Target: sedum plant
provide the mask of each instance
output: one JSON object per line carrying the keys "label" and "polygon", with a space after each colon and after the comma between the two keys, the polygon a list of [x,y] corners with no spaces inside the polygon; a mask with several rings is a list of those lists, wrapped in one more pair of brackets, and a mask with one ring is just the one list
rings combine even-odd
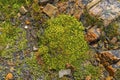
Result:
{"label": "sedum plant", "polygon": [[[58,79],[57,75],[58,74],[54,75],[54,70],[55,72],[55,73],[62,69],[65,69],[67,64],[69,64],[73,66],[75,68],[73,72],[73,77],[74,75],[75,80],[80,80],[85,79],[85,77],[89,75],[91,76],[93,80],[98,80],[98,78],[100,75],[100,71],[99,67],[94,66],[90,63],[91,57],[93,60],[93,54],[88,51],[90,51],[86,41],[84,39],[84,34],[83,32],[84,28],[81,23],[82,22],[78,22],[75,18],[68,15],[59,15],[58,17],[50,19],[47,22],[47,27],[44,31],[44,32],[41,36],[39,40],[39,47],[40,45],[38,52],[35,52],[37,53],[33,55],[36,56],[37,63],[41,65],[40,67],[41,67],[43,74],[45,74],[45,80],[52,80],[51,76],[56,78],[57,79]],[[32,58],[31,60],[27,61],[28,63],[32,62]],[[36,70],[32,69],[30,69],[34,71]],[[38,65],[36,64],[35,64],[33,65]],[[50,72],[53,71],[53,73]],[[39,72],[37,73],[42,73],[40,72]]]}
{"label": "sedum plant", "polygon": [[85,53],[87,52],[88,48],[88,46],[85,40],[84,39],[84,34],[83,32],[84,28],[81,23],[76,20],[75,18],[68,15],[61,15],[56,18],[53,18],[47,21],[47,24],[48,26],[44,32],[44,33],[41,38],[39,51],[38,52],[37,54],[43,59],[44,64],[45,64],[47,69],[56,69],[54,70],[64,69],[66,63],[70,63],[71,64],[75,62],[76,60],[80,59],[81,62],[86,58]]}

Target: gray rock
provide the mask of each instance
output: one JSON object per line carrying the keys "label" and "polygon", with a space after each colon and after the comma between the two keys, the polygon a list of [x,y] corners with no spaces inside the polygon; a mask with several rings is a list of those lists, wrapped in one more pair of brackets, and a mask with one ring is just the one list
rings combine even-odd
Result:
{"label": "gray rock", "polygon": [[71,75],[71,70],[69,69],[65,69],[67,70],[60,70],[59,73],[59,78],[61,78],[66,75]]}
{"label": "gray rock", "polygon": [[101,1],[99,0],[95,0],[91,1],[87,6],[87,9],[89,9]]}
{"label": "gray rock", "polygon": [[[114,20],[120,16],[120,2],[117,0],[101,0],[99,3],[97,2],[97,5],[95,2],[93,3],[94,0],[93,1],[92,2],[88,4],[87,8],[90,8],[89,13],[94,16],[98,16],[98,18],[102,19],[104,23],[105,26],[107,26]],[[99,0],[95,0],[96,1],[100,1]]]}
{"label": "gray rock", "polygon": [[[54,2],[54,0],[39,0],[39,4],[41,5],[45,5],[45,4]],[[56,1],[57,0],[55,0],[55,1]]]}
{"label": "gray rock", "polygon": [[120,58],[120,50],[111,50],[111,53],[117,57]]}

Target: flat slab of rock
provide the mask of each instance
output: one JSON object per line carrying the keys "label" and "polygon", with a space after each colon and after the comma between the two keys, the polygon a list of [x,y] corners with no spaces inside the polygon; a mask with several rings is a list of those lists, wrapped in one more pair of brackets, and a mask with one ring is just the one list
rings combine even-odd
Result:
{"label": "flat slab of rock", "polygon": [[48,3],[43,10],[43,12],[49,16],[49,17],[53,17],[56,16],[56,15],[58,11],[57,7],[53,6],[53,5]]}
{"label": "flat slab of rock", "polygon": [[89,9],[101,1],[102,0],[94,0],[92,1],[87,5],[87,9]]}
{"label": "flat slab of rock", "polygon": [[[87,5],[88,10],[89,8],[89,13],[94,16],[96,16],[104,21],[104,25],[107,26],[108,25],[114,20],[120,16],[120,1],[116,0],[102,0],[98,1],[100,0],[95,0],[95,1],[93,0],[93,1]],[[93,2],[94,1],[94,4]]]}

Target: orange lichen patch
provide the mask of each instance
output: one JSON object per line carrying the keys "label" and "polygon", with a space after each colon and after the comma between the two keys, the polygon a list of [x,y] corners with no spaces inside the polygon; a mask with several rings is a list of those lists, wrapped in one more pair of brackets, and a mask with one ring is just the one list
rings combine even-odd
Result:
{"label": "orange lichen patch", "polygon": [[13,74],[12,73],[8,73],[5,79],[6,80],[14,79],[13,78]]}

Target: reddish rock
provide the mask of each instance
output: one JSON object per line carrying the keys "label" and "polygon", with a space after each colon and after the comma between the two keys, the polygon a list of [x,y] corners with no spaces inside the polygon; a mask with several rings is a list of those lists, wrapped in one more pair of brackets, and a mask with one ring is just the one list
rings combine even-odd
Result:
{"label": "reddish rock", "polygon": [[113,64],[117,63],[120,59],[115,56],[109,51],[105,51],[101,52],[98,56],[100,59],[100,61],[105,67]]}
{"label": "reddish rock", "polygon": [[93,42],[97,40],[98,38],[99,40],[100,34],[100,29],[99,28],[95,29],[96,28],[92,28],[88,30],[85,36],[85,40],[90,43],[91,42]]}
{"label": "reddish rock", "polygon": [[116,71],[112,66],[108,66],[104,68],[109,72],[110,77],[111,76],[114,76],[115,75],[115,71]]}
{"label": "reddish rock", "polygon": [[119,58],[112,54],[112,51],[102,51],[102,52],[98,54],[98,58],[99,58],[101,63],[109,73],[110,76],[114,76],[116,69],[111,66],[114,64],[118,64],[118,63],[120,60]]}

